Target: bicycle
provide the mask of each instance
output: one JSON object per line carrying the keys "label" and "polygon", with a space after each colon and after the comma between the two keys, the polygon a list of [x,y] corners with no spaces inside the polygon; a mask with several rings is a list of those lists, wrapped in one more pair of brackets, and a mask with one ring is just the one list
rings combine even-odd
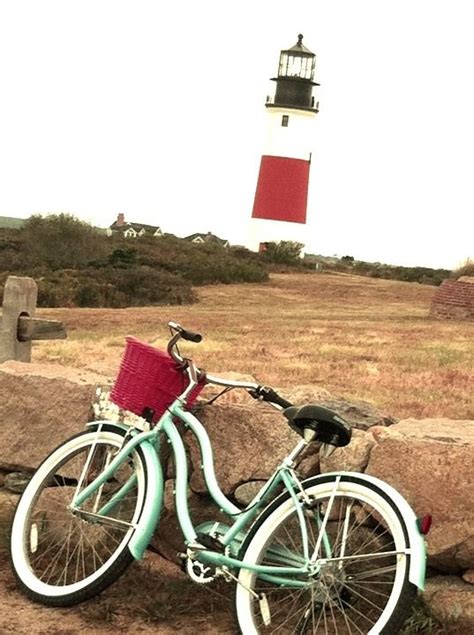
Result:
{"label": "bicycle", "polygon": [[[301,480],[297,472],[298,461],[315,441],[330,450],[350,443],[351,427],[335,413],[318,405],[294,406],[271,388],[254,383],[227,380],[207,374],[178,352],[179,339],[198,343],[202,337],[170,321],[171,337],[165,354],[130,337],[112,395],[115,402],[142,416],[147,423],[143,430],[105,420],[88,423],[85,430],[64,442],[43,461],[29,482],[19,502],[12,525],[11,560],[19,587],[30,599],[50,606],[70,606],[94,597],[119,577],[133,560],[142,558],[158,523],[164,495],[164,478],[158,454],[163,439],[170,441],[175,463],[175,507],[184,538],[183,565],[189,576],[197,583],[207,583],[219,578],[236,584],[235,604],[238,629],[245,635],[261,633],[397,633],[425,579],[424,518],[423,525],[403,498],[393,487],[369,475],[345,472],[324,474]],[[244,510],[223,494],[217,482],[209,437],[190,407],[205,383],[219,386],[225,391],[239,388],[279,409],[302,438]],[[216,504],[230,519],[229,523],[209,521],[194,528],[187,505],[188,472],[186,454],[177,421],[194,434],[200,446],[205,483]],[[167,380],[173,388],[156,397]]]}

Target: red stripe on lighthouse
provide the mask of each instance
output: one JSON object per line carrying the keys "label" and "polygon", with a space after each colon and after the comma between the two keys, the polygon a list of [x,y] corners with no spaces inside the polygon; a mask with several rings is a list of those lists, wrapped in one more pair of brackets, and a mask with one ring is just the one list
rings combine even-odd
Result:
{"label": "red stripe on lighthouse", "polygon": [[306,223],[306,213],[310,162],[305,160],[273,156],[262,156],[252,215],[253,218],[257,218],[302,223]]}

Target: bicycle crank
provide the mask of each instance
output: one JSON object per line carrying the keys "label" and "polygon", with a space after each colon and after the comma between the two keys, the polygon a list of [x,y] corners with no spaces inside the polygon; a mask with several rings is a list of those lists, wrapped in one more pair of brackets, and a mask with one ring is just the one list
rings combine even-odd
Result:
{"label": "bicycle crank", "polygon": [[199,584],[207,584],[213,582],[216,576],[216,572],[214,568],[206,565],[196,560],[192,560],[189,556],[186,561],[186,572],[191,579],[195,582]]}

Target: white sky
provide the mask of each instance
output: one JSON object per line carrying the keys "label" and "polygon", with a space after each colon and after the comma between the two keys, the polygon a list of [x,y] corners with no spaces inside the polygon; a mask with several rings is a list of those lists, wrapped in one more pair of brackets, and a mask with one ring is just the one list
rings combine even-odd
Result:
{"label": "white sky", "polygon": [[236,243],[244,243],[254,195],[266,124],[265,99],[277,70],[280,49],[292,47],[301,31],[306,45],[317,54],[316,80],[322,84],[316,96],[321,108],[315,129],[309,205],[308,251],[399,264],[453,267],[474,254],[474,87],[474,3],[469,0],[240,0],[184,0],[164,3],[157,0],[0,0],[0,215],[26,217],[33,213],[66,212],[105,227],[122,211],[128,220],[153,224],[181,236],[197,231],[211,231]]}

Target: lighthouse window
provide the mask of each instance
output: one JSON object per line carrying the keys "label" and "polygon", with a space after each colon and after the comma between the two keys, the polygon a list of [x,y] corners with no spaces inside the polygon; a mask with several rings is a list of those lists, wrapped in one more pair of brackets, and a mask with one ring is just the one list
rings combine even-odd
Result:
{"label": "lighthouse window", "polygon": [[289,120],[289,116],[287,115],[282,115],[282,120],[281,125],[284,127],[288,127]]}

